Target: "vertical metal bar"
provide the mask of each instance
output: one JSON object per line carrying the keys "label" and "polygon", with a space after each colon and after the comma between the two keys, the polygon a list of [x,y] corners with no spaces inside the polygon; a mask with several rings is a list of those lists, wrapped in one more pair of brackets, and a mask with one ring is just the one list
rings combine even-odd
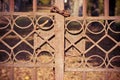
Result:
{"label": "vertical metal bar", "polygon": [[85,71],[81,72],[83,73],[83,77],[82,80],[86,80],[86,72]]}
{"label": "vertical metal bar", "polygon": [[[106,18],[109,17],[109,0],[104,0],[104,15]],[[105,75],[105,80],[108,80],[108,76],[109,78],[108,73],[106,70]]]}
{"label": "vertical metal bar", "polygon": [[64,0],[55,0],[55,5],[61,10],[65,9],[64,8]]}
{"label": "vertical metal bar", "polygon": [[55,26],[56,28],[55,32],[56,36],[56,50],[55,53],[56,51],[55,56],[55,80],[63,80],[64,76],[64,17],[61,15],[56,14],[55,17],[56,22]]}
{"label": "vertical metal bar", "polygon": [[14,67],[13,66],[11,67],[6,66],[4,67],[10,68],[10,75],[9,73],[10,80],[15,80],[14,77]]}
{"label": "vertical metal bar", "polygon": [[[87,0],[83,0],[83,11],[82,15],[83,13],[84,23],[84,24],[86,28],[86,23],[87,11]],[[81,49],[83,56],[83,60],[85,60],[85,54],[84,56],[85,52],[85,39],[83,39],[82,42],[82,49]],[[86,80],[86,73],[87,72],[83,71],[83,79],[81,80]],[[85,36],[84,37],[85,34],[86,33],[84,29],[82,30],[84,30],[82,35],[83,35],[84,38]],[[85,63],[84,62],[83,67],[85,67]]]}
{"label": "vertical metal bar", "polygon": [[[11,57],[10,61],[12,65],[10,68],[11,68],[10,71],[10,80],[15,80],[14,77],[14,70],[15,66],[14,68],[14,62],[12,58]],[[14,53],[12,49],[11,52],[11,56],[15,54]]]}
{"label": "vertical metal bar", "polygon": [[9,4],[10,2],[10,12],[14,12],[14,0],[10,0]]}
{"label": "vertical metal bar", "polygon": [[105,17],[108,17],[109,15],[109,0],[104,0],[104,13]]}
{"label": "vertical metal bar", "polygon": [[36,12],[37,10],[37,0],[33,0],[33,12]]}
{"label": "vertical metal bar", "polygon": [[104,74],[105,74],[105,78],[104,76],[105,79],[103,80],[109,80],[109,74],[107,73],[110,73],[106,71]]}
{"label": "vertical metal bar", "polygon": [[83,0],[83,17],[86,17],[87,15],[87,0]]}
{"label": "vertical metal bar", "polygon": [[37,68],[35,67],[33,67],[32,76],[33,74],[32,79],[33,80],[37,80]]}

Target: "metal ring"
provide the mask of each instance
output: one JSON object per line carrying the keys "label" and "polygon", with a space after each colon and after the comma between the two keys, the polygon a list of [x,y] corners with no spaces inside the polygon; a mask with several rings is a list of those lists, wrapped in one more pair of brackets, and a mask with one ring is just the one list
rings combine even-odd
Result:
{"label": "metal ring", "polygon": [[108,26],[109,30],[113,32],[114,33],[120,34],[120,31],[116,31],[111,28],[111,25],[116,21],[113,21],[108,25],[109,27]]}
{"label": "metal ring", "polygon": [[[17,27],[21,29],[26,29],[30,27],[33,23],[33,20],[29,17],[25,15],[20,15],[22,16],[18,16],[14,21],[14,22],[16,26]],[[19,26],[16,22],[17,20],[18,19],[23,17],[28,19],[32,22],[30,24],[24,27]]]}
{"label": "metal ring", "polygon": [[[100,67],[104,64],[105,61],[104,60],[101,56],[97,55],[93,55],[89,57],[88,57],[85,62],[86,62],[86,63],[89,67],[93,67],[95,68]],[[101,59],[103,61],[100,65],[96,66],[95,67],[93,66],[88,63],[88,60],[93,57],[94,57]]]}
{"label": "metal ring", "polygon": [[115,66],[111,63],[113,59],[114,61],[115,58],[119,58],[119,63],[120,61],[120,56],[116,56],[112,57],[109,61],[109,65],[113,67],[114,68],[120,68],[120,65],[119,67]]}
{"label": "metal ring", "polygon": [[[81,22],[74,20],[70,21],[66,24],[66,26],[65,27],[68,33],[69,32],[71,34],[75,35],[80,33],[83,29],[83,24],[82,26]],[[68,29],[68,25],[73,22],[77,22],[80,26],[81,28],[77,31],[71,31]]]}
{"label": "metal ring", "polygon": [[[22,51],[17,52],[14,57],[15,61],[24,63],[29,62],[33,59],[33,55],[28,51],[24,50],[20,50]],[[19,54],[22,54],[20,53],[25,53],[30,55],[30,59],[26,61],[21,61],[16,58]],[[24,57],[24,54],[23,55]]]}
{"label": "metal ring", "polygon": [[10,24],[10,21],[7,17],[3,17],[8,21],[8,24],[6,26],[2,27],[0,27],[0,30],[7,28]]}
{"label": "metal ring", "polygon": [[[104,24],[102,22],[98,21],[90,21],[86,26],[88,27],[86,27],[89,32],[93,34],[98,34],[102,33],[105,29]],[[103,26],[103,29],[102,30],[98,32],[94,32],[89,29],[88,26],[92,23],[93,23],[96,22]]]}
{"label": "metal ring", "polygon": [[[46,50],[41,50],[37,52],[39,53],[36,55],[36,57],[37,61],[41,63],[41,64],[45,64],[49,63],[53,61],[54,57],[53,53]],[[46,55],[49,54],[51,57],[51,59],[47,61],[41,61],[44,59],[40,60],[39,61],[40,57],[39,59],[38,56],[42,56],[43,55],[39,55],[42,54],[47,56],[49,55]],[[44,52],[48,52],[47,53],[47,54],[46,54],[42,53]]]}
{"label": "metal ring", "polygon": [[[5,55],[5,52],[8,56],[9,57],[5,60],[1,62],[0,63],[4,63],[10,60],[10,55],[7,51],[3,50],[0,50],[0,52],[3,52]],[[0,53],[0,54],[1,54],[2,53]]]}
{"label": "metal ring", "polygon": [[[43,30],[48,30],[52,29],[54,25],[54,21],[51,17],[47,16],[43,16],[39,17],[36,21],[37,27],[38,27]],[[50,26],[46,27],[43,26],[48,23],[49,23],[49,20],[44,21],[42,24],[40,24],[38,23],[41,18],[47,18],[51,20],[52,22],[52,24]],[[41,25],[42,25],[42,26],[41,27]]]}

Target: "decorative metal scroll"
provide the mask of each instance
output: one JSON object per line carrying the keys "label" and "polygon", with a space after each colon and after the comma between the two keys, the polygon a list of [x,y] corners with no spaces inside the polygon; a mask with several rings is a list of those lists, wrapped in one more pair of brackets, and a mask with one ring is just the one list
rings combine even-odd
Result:
{"label": "decorative metal scroll", "polygon": [[[34,73],[38,74],[35,77],[41,80],[47,80],[45,79],[53,80],[54,78],[54,65],[55,47],[55,36],[54,29],[55,31],[54,24],[54,15],[35,15],[37,16],[31,15],[23,15],[15,14],[13,15],[5,15],[1,16],[0,21],[0,66],[0,80],[9,80],[13,79],[9,76],[13,76],[15,80],[34,80]],[[7,67],[6,69],[2,68],[2,66],[6,66],[4,67],[10,66],[10,70],[8,71]],[[9,74],[9,72],[11,72],[15,74],[14,76]],[[33,67],[40,67],[35,69],[34,71]],[[44,72],[46,73],[47,77],[44,76]],[[43,66],[44,70],[41,70]],[[5,75],[9,77],[2,76]],[[47,69],[51,68],[50,69],[50,70]],[[8,78],[10,79],[5,79]],[[47,70],[47,74],[46,72]],[[34,72],[35,71],[37,72]]]}
{"label": "decorative metal scroll", "polygon": [[[77,18],[72,19],[66,18],[65,31],[65,72],[65,80],[75,80],[73,79],[80,80],[113,80],[115,79],[119,80],[120,66],[120,20],[111,20],[93,19],[87,20]],[[114,73],[112,77],[110,77],[112,73]],[[109,75],[108,73],[109,71]],[[82,76],[79,76],[80,75]]]}
{"label": "decorative metal scroll", "polygon": [[[57,32],[56,28],[55,23],[57,23],[55,19],[55,15],[51,14],[41,14],[37,13],[33,15],[31,14],[16,14],[18,13],[11,15],[4,15],[0,17],[0,80],[14,80],[12,79],[19,80],[55,80],[55,60],[57,60],[55,55],[57,55],[56,50],[57,45],[60,45],[57,42],[56,34],[60,33],[60,31]],[[65,69],[64,74],[64,80],[119,80],[120,78],[120,45],[120,20],[114,20],[116,19],[111,20],[101,19],[92,19],[74,18],[68,19],[70,18],[65,18],[65,23],[65,27],[63,31],[65,31],[64,36],[65,41],[63,46],[65,51],[63,52],[65,52],[64,56],[59,58],[64,58],[65,67],[63,68]],[[60,27],[64,27],[64,26],[60,26]]]}

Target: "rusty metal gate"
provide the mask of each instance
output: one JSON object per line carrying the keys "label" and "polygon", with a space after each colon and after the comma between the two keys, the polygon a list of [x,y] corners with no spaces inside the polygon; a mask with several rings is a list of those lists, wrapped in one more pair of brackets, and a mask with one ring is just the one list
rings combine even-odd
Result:
{"label": "rusty metal gate", "polygon": [[[109,6],[105,5],[105,16],[101,17],[90,17],[86,16],[86,0],[83,0],[83,16],[81,17],[70,17],[64,18],[63,16],[56,13],[43,13],[35,12],[35,10],[36,6],[33,6],[33,12],[13,12],[13,6],[11,1],[10,5],[11,3],[10,13],[8,12],[1,12],[0,14],[3,16],[0,16],[1,21],[0,26],[0,80],[120,80],[120,16],[116,16],[110,17],[107,10]],[[109,0],[104,0],[105,4],[107,4]],[[33,5],[35,5],[35,2],[33,2]],[[58,1],[60,0],[55,0]]]}
{"label": "rusty metal gate", "polygon": [[[59,72],[58,74],[56,73],[59,69],[59,67],[63,67],[63,62],[62,58],[64,54],[63,55],[64,49],[64,21],[62,18],[63,16],[55,14],[42,14],[36,13],[35,15],[27,14],[22,14],[4,15],[2,17],[5,22],[7,22],[7,24],[3,23],[1,24],[0,33],[1,36],[0,41],[0,61],[1,65],[0,66],[1,73],[0,79],[5,80],[48,80],[53,80],[56,78],[53,76],[59,76]],[[61,21],[57,21],[60,16],[62,20]]]}

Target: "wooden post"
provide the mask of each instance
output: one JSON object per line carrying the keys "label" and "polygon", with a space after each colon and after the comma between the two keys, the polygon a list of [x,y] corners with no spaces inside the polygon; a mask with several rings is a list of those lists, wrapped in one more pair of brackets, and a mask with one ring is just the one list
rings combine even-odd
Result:
{"label": "wooden post", "polygon": [[55,60],[55,80],[63,80],[64,76],[64,17],[62,15],[56,14],[55,17],[56,22],[55,26],[56,28],[55,32],[56,36],[56,47]]}

